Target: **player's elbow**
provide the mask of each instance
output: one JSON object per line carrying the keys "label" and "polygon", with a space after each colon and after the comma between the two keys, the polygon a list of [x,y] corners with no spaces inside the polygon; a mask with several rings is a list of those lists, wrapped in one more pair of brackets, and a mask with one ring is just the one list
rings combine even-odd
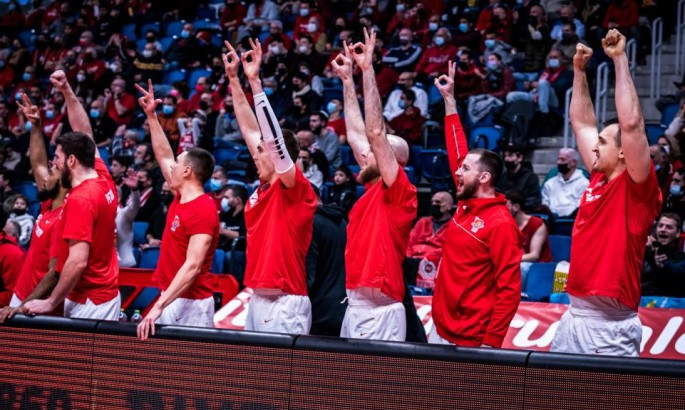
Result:
{"label": "player's elbow", "polygon": [[380,127],[368,127],[367,130],[367,136],[370,138],[379,138],[383,135],[384,131],[384,128]]}

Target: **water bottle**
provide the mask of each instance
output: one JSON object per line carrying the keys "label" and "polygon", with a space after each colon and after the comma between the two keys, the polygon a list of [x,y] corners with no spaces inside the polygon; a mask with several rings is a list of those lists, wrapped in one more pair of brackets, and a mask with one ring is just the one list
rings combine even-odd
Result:
{"label": "water bottle", "polygon": [[121,309],[119,316],[118,322],[128,322],[128,318],[124,310],[125,309]]}
{"label": "water bottle", "polygon": [[140,312],[140,310],[135,310],[132,316],[130,321],[136,323],[142,321],[142,316]]}

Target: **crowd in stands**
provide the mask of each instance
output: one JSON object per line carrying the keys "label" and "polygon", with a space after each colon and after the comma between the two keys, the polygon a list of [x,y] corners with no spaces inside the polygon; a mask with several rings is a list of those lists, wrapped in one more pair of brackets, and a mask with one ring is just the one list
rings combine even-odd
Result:
{"label": "crowd in stands", "polygon": [[[138,104],[134,84],[152,80],[163,103],[158,118],[176,154],[196,145],[215,153],[218,164],[206,189],[213,195],[221,223],[219,248],[227,252],[245,252],[244,207],[257,184],[256,170],[241,137],[221,57],[226,38],[241,52],[249,49],[248,37],[259,37],[264,49],[262,71],[264,89],[282,126],[295,131],[301,149],[296,164],[321,194],[322,202],[340,207],[321,214],[338,226],[363,190],[354,180],[358,169],[346,146],[342,86],[330,64],[343,46],[360,40],[363,27],[378,32],[374,64],[387,130],[413,145],[425,146],[426,126],[444,118],[442,99],[432,81],[447,71],[447,61],[457,61],[455,92],[463,122],[469,130],[513,111],[531,113],[529,133],[556,133],[564,113],[565,94],[574,79],[570,64],[578,41],[595,48],[594,64],[605,61],[599,41],[612,27],[638,42],[638,60],[643,60],[649,46],[648,25],[657,16],[668,18],[663,1],[639,2],[635,0],[525,0],[509,1],[487,0],[359,0],[149,1],[142,0],[30,1],[11,0],[0,5],[0,203],[9,217],[3,235],[27,248],[41,199],[28,197],[24,186],[32,180],[27,152],[31,125],[14,104],[24,92],[41,108],[43,135],[51,151],[57,137],[70,130],[62,94],[52,88],[47,77],[56,70],[63,70],[90,117],[96,143],[115,180],[121,202],[117,222],[119,260],[122,267],[138,266],[139,250],[159,247],[169,205],[173,198],[153,157],[148,123]],[[556,170],[542,185],[525,159],[529,141],[511,138],[500,149],[507,168],[497,187],[507,195],[509,208],[524,235],[524,263],[551,261],[547,237],[553,225],[539,217],[573,218],[589,178],[573,149],[560,150]],[[685,214],[685,170],[681,157],[685,135],[685,79],[675,95],[659,102],[660,109],[677,102],[681,106],[665,133],[651,149],[664,199],[664,210],[649,241],[644,270],[644,294],[685,296],[685,260],[682,225]],[[437,270],[445,225],[455,207],[452,193],[433,190],[429,215],[416,221],[406,255],[418,285],[431,288]],[[149,224],[142,241],[134,241],[133,222]]]}

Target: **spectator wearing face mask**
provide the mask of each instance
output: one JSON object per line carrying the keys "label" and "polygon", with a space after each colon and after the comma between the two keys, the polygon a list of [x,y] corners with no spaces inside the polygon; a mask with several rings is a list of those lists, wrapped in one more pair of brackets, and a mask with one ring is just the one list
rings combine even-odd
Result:
{"label": "spectator wearing face mask", "polygon": [[275,20],[279,18],[279,10],[277,5],[270,0],[257,0],[249,5],[245,18],[243,20],[243,25],[239,27],[238,34],[238,41],[247,36],[253,37],[264,31],[268,30],[270,21]]}
{"label": "spectator wearing face mask", "polygon": [[300,1],[299,9],[297,11],[298,15],[294,24],[293,37],[296,41],[305,36],[311,36],[309,29],[309,24],[312,17],[315,17],[321,25],[321,30],[325,32],[326,29],[323,16],[315,8],[313,2],[309,0]]}
{"label": "spectator wearing face mask", "polygon": [[346,144],[347,140],[346,135],[346,130],[345,121],[343,115],[343,103],[338,99],[333,99],[327,103],[326,110],[329,116],[327,123],[327,128],[333,131],[338,137],[340,145]]}
{"label": "spectator wearing face mask", "polygon": [[447,72],[447,63],[453,59],[457,54],[458,50],[451,42],[451,33],[445,28],[439,28],[433,39],[434,45],[426,50],[421,57],[416,67],[416,72],[427,77],[436,77]]}
{"label": "spectator wearing face mask", "polygon": [[674,138],[668,134],[664,134],[657,139],[657,143],[662,149],[666,153],[668,161],[672,166],[674,170],[683,167],[683,164],[680,158],[681,156],[681,152],[678,141]]}
{"label": "spectator wearing face mask", "polygon": [[486,64],[486,71],[484,75],[477,71],[477,75],[482,75],[481,83],[481,87],[483,94],[476,95],[469,97],[467,107],[469,115],[469,119],[474,123],[476,123],[484,118],[498,108],[502,106],[507,94],[514,89],[514,79],[511,70],[503,64],[502,60],[498,54],[492,54],[487,57]]}
{"label": "spectator wearing face mask", "polygon": [[653,162],[656,173],[659,186],[661,189],[663,196],[666,196],[669,191],[669,189],[673,172],[673,168],[668,160],[668,157],[664,149],[659,144],[654,144],[649,147],[651,160]]}
{"label": "spectator wearing face mask", "polygon": [[292,92],[293,104],[295,98],[300,98],[305,105],[315,111],[321,104],[321,97],[316,92],[312,90],[311,84],[308,76],[300,71],[296,71],[292,77]]}
{"label": "spectator wearing face mask", "polygon": [[460,47],[465,47],[470,50],[480,50],[482,43],[482,37],[479,31],[475,30],[473,23],[468,17],[464,16],[460,18],[454,37],[454,43]]}
{"label": "spectator wearing face mask", "polygon": [[[246,242],[245,238],[247,234],[245,221],[244,210],[248,197],[247,189],[242,185],[234,184],[226,187],[223,191],[223,195],[219,217],[220,224],[218,249],[222,249],[226,251],[225,262],[228,267],[232,268],[231,263],[233,259],[230,251],[245,252],[246,246]],[[229,271],[237,280],[242,289],[244,271]]]}
{"label": "spectator wearing face mask", "polygon": [[17,242],[17,235],[13,232],[16,228],[14,222],[8,222],[6,214],[0,209],[0,225],[3,229],[0,232],[0,282],[3,286],[0,289],[0,307],[5,307],[9,304],[13,294],[16,282],[20,275],[25,257],[25,253]]}
{"label": "spectator wearing face mask", "polygon": [[571,148],[562,148],[559,152],[557,162],[557,167],[558,173],[545,182],[542,189],[542,204],[547,206],[554,214],[563,217],[570,217],[574,216],[580,204],[581,199],[589,183],[588,178],[577,168],[578,162],[578,155],[577,151]]}
{"label": "spectator wearing face mask", "polygon": [[110,88],[105,90],[105,104],[107,116],[111,118],[117,125],[129,125],[135,112],[136,104],[136,97],[126,91],[126,82],[121,78],[113,80]]}
{"label": "spectator wearing face mask", "polygon": [[421,55],[421,47],[412,43],[414,39],[412,31],[407,28],[402,28],[399,33],[399,46],[390,48],[386,54],[382,58],[383,63],[392,68],[397,72],[400,73],[404,71],[413,71]]}
{"label": "spectator wearing face mask", "polygon": [[454,79],[454,85],[457,102],[460,105],[470,97],[482,93],[482,80],[485,76],[485,72],[474,63],[472,51],[464,49],[459,52],[457,67],[457,74]]}
{"label": "spectator wearing face mask", "polygon": [[418,220],[411,232],[408,245],[406,252],[406,256],[410,258],[422,259],[427,258],[435,261],[439,261],[442,255],[442,250],[448,225],[447,222],[451,219],[454,202],[451,194],[447,192],[442,191],[434,193],[431,199],[430,216],[423,217]]}
{"label": "spectator wearing face mask", "polygon": [[157,48],[154,43],[148,42],[140,56],[139,54],[133,62],[134,69],[134,74],[138,82],[145,81],[149,79],[153,81],[153,83],[161,83],[164,75],[164,64],[161,52]]}
{"label": "spectator wearing face mask", "polygon": [[19,244],[23,247],[27,247],[30,240],[34,225],[35,219],[32,215],[28,214],[28,200],[24,195],[18,194],[11,198],[10,201],[12,204],[12,210],[9,216],[9,220],[17,223],[20,227],[20,233],[18,239]]}
{"label": "spectator wearing face mask", "polygon": [[92,79],[88,77],[87,72],[83,69],[79,69],[76,74],[75,78],[75,82],[73,86],[74,93],[79,97],[84,99],[85,101],[89,101],[92,99],[93,91],[93,86]]}
{"label": "spectator wearing face mask", "polygon": [[5,59],[0,58],[0,86],[6,89],[14,84],[15,72],[14,68],[6,63]]}
{"label": "spectator wearing face mask", "polygon": [[38,87],[38,81],[35,75],[35,68],[32,66],[27,66],[23,71],[18,83],[13,92],[10,98],[10,101],[16,101],[21,99],[21,93],[24,92],[32,87]]}
{"label": "spectator wearing face mask", "polygon": [[489,31],[485,33],[485,38],[483,44],[484,48],[482,58],[484,65],[487,65],[488,60],[491,55],[497,55],[504,65],[509,66],[513,60],[512,47],[501,39],[495,31]]}
{"label": "spectator wearing face mask", "polygon": [[61,125],[64,114],[57,110],[54,103],[48,101],[42,111],[42,130],[44,135],[48,140],[52,140],[55,136],[61,135],[62,125]]}
{"label": "spectator wearing face mask", "polygon": [[329,191],[326,203],[335,204],[341,208],[345,219],[347,219],[349,213],[357,199],[356,192],[356,184],[355,177],[347,165],[342,165],[336,169],[333,175],[333,180],[334,184]]}
{"label": "spectator wearing face mask", "polygon": [[416,96],[411,89],[404,89],[400,97],[399,107],[403,109],[402,113],[389,122],[387,127],[389,133],[396,135],[404,139],[409,145],[421,143],[421,130],[425,120],[420,111],[415,105]]}
{"label": "spectator wearing face mask", "polygon": [[95,99],[90,105],[89,116],[94,139],[95,142],[98,147],[105,147],[110,145],[117,129],[117,123],[111,118],[105,114],[105,105],[101,99]]}
{"label": "spectator wearing face mask", "polygon": [[233,106],[233,99],[232,95],[227,95],[219,112],[216,123],[215,132],[214,134],[216,138],[236,144],[240,144],[244,141],[242,137]]}
{"label": "spectator wearing face mask", "polygon": [[152,172],[144,169],[138,169],[137,176],[139,182],[140,198],[140,208],[135,218],[136,221],[142,221],[146,222],[149,221],[154,211],[160,205],[160,198],[155,189],[155,180]]}
{"label": "spectator wearing face mask", "polygon": [[[574,33],[577,33],[578,38],[583,39],[585,38],[585,26],[581,20],[575,18],[576,9],[572,2],[562,5],[559,11],[560,17],[558,21],[553,25],[550,36],[554,40],[563,40],[563,25],[570,24],[574,27]],[[632,0],[631,3],[635,3]]]}
{"label": "spectator wearing face mask", "polygon": [[437,14],[432,14],[429,18],[428,22],[419,30],[415,31],[416,36],[421,37],[420,46],[422,50],[426,50],[434,44],[433,41],[434,37],[439,29],[442,27],[441,16]]}
{"label": "spectator wearing face mask", "polygon": [[327,59],[314,49],[314,45],[312,37],[308,36],[302,36],[296,41],[296,45],[294,57],[290,63],[290,72],[298,71],[300,66],[303,64],[311,68],[311,74],[322,75]]}
{"label": "spectator wearing face mask", "polygon": [[521,190],[524,194],[525,198],[525,204],[524,209],[528,210],[533,208],[541,203],[541,198],[539,180],[537,176],[528,166],[524,166],[524,152],[522,148],[510,144],[504,151],[504,158],[505,171],[500,177],[497,184],[497,190],[500,192],[506,192],[513,189]]}
{"label": "spectator wearing face mask", "polygon": [[310,115],[309,126],[310,131],[314,134],[315,142],[312,148],[322,151],[325,155],[330,165],[337,167],[341,165],[342,161],[338,136],[332,130],[327,127],[327,121],[328,119],[324,112],[315,112]]}
{"label": "spectator wearing face mask", "polygon": [[578,35],[576,34],[576,30],[575,26],[571,23],[564,23],[562,26],[562,35],[560,39],[558,39],[552,48],[560,50],[563,54],[567,61],[572,61],[574,55],[576,51],[576,46],[580,40]]}
{"label": "spectator wearing face mask", "polygon": [[179,36],[179,37],[172,42],[165,55],[165,60],[170,62],[170,64],[178,66],[180,68],[185,68],[198,66],[202,59],[202,49],[195,35],[195,31],[193,25],[190,23],[185,23]]}
{"label": "spectator wearing face mask", "polygon": [[221,211],[221,204],[225,187],[228,181],[225,170],[221,165],[217,165],[214,169],[210,179],[208,183],[210,195],[214,201],[218,211]]}
{"label": "spectator wearing face mask", "polygon": [[671,183],[669,187],[669,192],[664,203],[663,208],[664,212],[669,212],[677,214],[682,218],[685,218],[685,168],[680,168],[676,169],[672,176]]}
{"label": "spectator wearing face mask", "polygon": [[[552,44],[550,36],[550,29],[547,23],[547,16],[543,7],[537,4],[533,4],[530,8],[528,19],[521,27],[518,36],[518,43],[514,41],[514,44],[519,44],[521,49],[525,50],[525,62],[523,68],[523,72],[529,76],[522,78],[532,81],[531,76],[537,77],[538,73],[544,69],[546,65],[547,55]],[[521,79],[516,73],[514,78]]]}
{"label": "spectator wearing face mask", "polygon": [[107,68],[105,62],[100,58],[96,48],[92,46],[88,46],[83,54],[78,68],[85,70],[86,74],[90,76],[95,83],[101,80],[106,72]]}
{"label": "spectator wearing face mask", "polygon": [[153,211],[149,218],[145,221],[150,223],[146,232],[147,244],[142,244],[141,248],[159,247],[161,244],[162,235],[164,231],[169,206],[173,200],[174,196],[169,187],[167,182],[165,181],[162,186],[160,192],[160,201],[158,206]]}
{"label": "spectator wearing face mask", "polygon": [[297,160],[296,165],[300,170],[308,181],[319,189],[323,184],[324,180],[322,172],[318,168],[316,164],[312,163],[311,153],[308,148],[301,148],[299,152]]}
{"label": "spectator wearing face mask", "polygon": [[165,134],[170,141],[172,149],[177,149],[178,142],[180,138],[180,132],[177,120],[188,115],[184,112],[179,112],[176,98],[168,94],[163,100],[162,109],[160,114],[158,114],[159,121]]}
{"label": "spectator wearing face mask", "polygon": [[283,32],[283,23],[279,20],[271,20],[269,28],[269,36],[266,38],[262,47],[265,50],[273,51],[269,49],[270,46],[273,41],[280,41],[283,45],[284,48],[288,51],[292,50],[293,45],[293,41]]}
{"label": "spectator wearing face mask", "polygon": [[239,27],[243,25],[244,18],[246,17],[247,11],[246,7],[239,0],[226,0],[224,8],[222,10],[220,17],[220,23],[225,37],[232,38],[232,35],[237,31]]}
{"label": "spectator wearing face mask", "polygon": [[641,288],[643,296],[652,296],[685,297],[685,253],[678,247],[681,231],[681,216],[671,213],[664,213],[657,220],[655,232],[648,239],[641,275]]}

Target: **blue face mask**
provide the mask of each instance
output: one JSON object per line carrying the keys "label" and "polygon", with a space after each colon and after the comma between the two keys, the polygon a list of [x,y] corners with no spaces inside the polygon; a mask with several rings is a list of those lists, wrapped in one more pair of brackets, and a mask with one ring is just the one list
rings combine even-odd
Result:
{"label": "blue face mask", "polygon": [[30,73],[26,73],[25,71],[22,76],[23,81],[26,82],[30,81],[32,78],[32,74]]}
{"label": "blue face mask", "polygon": [[437,31],[438,27],[438,23],[436,22],[430,22],[429,25],[429,30],[432,31]]}
{"label": "blue face mask", "polygon": [[661,171],[659,170],[663,167],[659,164],[656,164],[655,166],[655,170],[656,172]]}
{"label": "blue face mask", "polygon": [[270,87],[265,87],[263,90],[266,96],[268,97],[274,94],[274,89]]}
{"label": "blue face mask", "polygon": [[494,71],[497,67],[497,63],[495,62],[488,62],[486,66],[487,66],[488,69]]}
{"label": "blue face mask", "polygon": [[673,196],[678,197],[682,196],[683,192],[682,187],[679,185],[670,185],[670,194]]}
{"label": "blue face mask", "polygon": [[404,109],[406,106],[406,101],[404,100],[399,100],[398,103],[399,108]]}
{"label": "blue face mask", "polygon": [[21,92],[17,92],[15,95],[15,100],[17,101],[21,101],[22,97],[22,93]]}
{"label": "blue face mask", "polygon": [[326,109],[329,114],[331,114],[336,111],[337,107],[337,106],[335,103],[331,102],[330,101],[327,105]]}
{"label": "blue face mask", "polygon": [[440,36],[436,36],[434,39],[434,41],[437,46],[441,46],[444,45],[445,41],[444,37]]}
{"label": "blue face mask", "polygon": [[494,48],[496,44],[496,40],[492,39],[486,39],[484,42],[486,48],[490,49]]}
{"label": "blue face mask", "polygon": [[468,24],[466,23],[460,23],[459,26],[459,30],[463,33],[467,32],[468,30]]}
{"label": "blue face mask", "polygon": [[230,209],[229,201],[228,198],[223,197],[221,201],[221,208],[223,212],[228,212]]}
{"label": "blue face mask", "polygon": [[300,16],[305,17],[309,15],[310,11],[308,8],[301,8],[299,11]]}
{"label": "blue face mask", "polygon": [[222,184],[221,180],[215,178],[211,178],[210,181],[210,189],[212,192],[220,190],[222,186]]}
{"label": "blue face mask", "polygon": [[96,109],[91,109],[89,113],[90,117],[93,119],[98,119],[100,116],[100,111]]}
{"label": "blue face mask", "polygon": [[25,125],[25,129],[28,133],[29,132],[32,130],[32,123],[30,122],[26,122]]}
{"label": "blue face mask", "polygon": [[560,63],[559,59],[554,58],[550,58],[548,61],[549,67],[552,68],[558,68],[560,67]]}
{"label": "blue face mask", "polygon": [[169,115],[173,114],[174,110],[174,107],[171,105],[164,104],[162,108],[162,111],[164,115]]}
{"label": "blue face mask", "polygon": [[46,111],[45,115],[47,119],[53,119],[55,115],[54,111],[53,110],[50,110]]}
{"label": "blue face mask", "polygon": [[182,30],[180,34],[182,38],[189,38],[190,36],[190,31],[186,30]]}

